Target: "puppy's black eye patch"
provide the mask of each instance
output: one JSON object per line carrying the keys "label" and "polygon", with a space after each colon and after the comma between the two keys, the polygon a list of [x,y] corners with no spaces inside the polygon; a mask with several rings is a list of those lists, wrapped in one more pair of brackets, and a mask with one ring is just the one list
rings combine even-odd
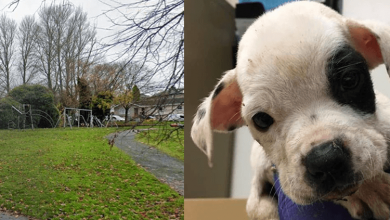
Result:
{"label": "puppy's black eye patch", "polygon": [[259,112],[253,116],[252,119],[254,123],[256,128],[260,131],[262,132],[266,132],[269,128],[274,122],[274,120],[271,116],[266,113],[262,112]]}
{"label": "puppy's black eye patch", "polygon": [[353,49],[352,47],[345,45],[337,50],[328,61],[327,75],[329,83],[329,90],[332,97],[341,105],[348,105],[353,109],[364,114],[371,114],[375,112],[375,96],[372,83],[367,64],[363,56]]}
{"label": "puppy's black eye patch", "polygon": [[344,71],[341,75],[340,80],[340,85],[342,90],[345,91],[352,90],[356,88],[359,84],[360,78],[360,73],[357,71],[350,70],[345,72]]}

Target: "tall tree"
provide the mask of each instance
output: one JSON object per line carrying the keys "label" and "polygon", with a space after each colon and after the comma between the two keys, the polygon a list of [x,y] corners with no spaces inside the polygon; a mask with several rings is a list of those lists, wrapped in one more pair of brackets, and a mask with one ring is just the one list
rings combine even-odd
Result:
{"label": "tall tree", "polygon": [[55,62],[56,66],[55,70],[56,76],[56,80],[58,83],[58,88],[60,93],[64,92],[63,91],[63,75],[62,52],[64,44],[64,36],[68,27],[65,25],[68,21],[73,11],[74,10],[72,5],[70,4],[59,4],[52,7],[51,6],[51,10],[55,10],[54,11],[52,18],[54,24],[54,28],[55,58]]}
{"label": "tall tree", "polygon": [[54,65],[55,59],[55,23],[53,18],[55,15],[54,5],[49,5],[51,6],[41,8],[38,14],[40,19],[39,18],[40,32],[38,42],[38,54],[41,70],[44,75],[47,82],[47,86],[53,93],[56,89],[55,78],[54,73],[55,63]]}
{"label": "tall tree", "polygon": [[41,26],[39,50],[39,55],[43,73],[44,73],[48,86],[54,93],[72,97],[77,97],[77,78],[86,74],[93,63],[96,56],[94,49],[97,43],[96,36],[96,29],[88,21],[86,13],[82,11],[81,7],[76,7],[68,1],[64,0],[62,4],[52,4],[42,7],[39,12],[39,25]]}
{"label": "tall tree", "polygon": [[77,77],[85,77],[86,73],[90,70],[91,66],[96,62],[97,55],[95,52],[96,42],[97,44],[96,35],[96,31],[95,27],[91,26],[87,18],[87,13],[83,12],[81,7],[77,7],[74,11],[72,15],[67,22],[66,33],[63,40],[62,59],[64,60],[65,82],[65,88],[68,93],[74,96],[77,96],[77,90],[72,89],[77,83]]}
{"label": "tall tree", "polygon": [[15,50],[15,38],[17,27],[16,21],[7,17],[5,14],[0,16],[0,67],[1,77],[0,79],[8,94],[11,88],[11,69],[13,65]]}
{"label": "tall tree", "polygon": [[87,81],[85,78],[80,78],[79,76],[77,81],[78,81],[77,85],[78,89],[79,99],[78,97],[79,103],[79,108],[86,109],[90,109],[91,102],[92,98],[91,92]]}
{"label": "tall tree", "polygon": [[18,41],[18,45],[20,58],[18,64],[18,70],[22,78],[22,84],[24,85],[32,81],[38,72],[38,69],[36,59],[37,41],[39,33],[39,27],[35,20],[33,16],[24,17],[19,26],[19,30],[17,35]]}

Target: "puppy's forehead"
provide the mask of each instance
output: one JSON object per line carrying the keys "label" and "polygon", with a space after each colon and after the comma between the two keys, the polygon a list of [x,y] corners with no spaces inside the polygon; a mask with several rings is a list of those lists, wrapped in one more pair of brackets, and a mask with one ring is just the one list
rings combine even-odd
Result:
{"label": "puppy's forehead", "polygon": [[[291,4],[264,15],[254,22],[244,35],[239,46],[237,67],[236,69],[238,82],[244,95],[244,101],[250,96],[266,93],[270,95],[269,91],[263,91],[272,86],[274,93],[280,91],[289,93],[290,88],[292,93],[300,93],[299,86],[303,84],[315,86],[320,86],[316,90],[320,90],[326,80],[326,68],[327,62],[334,52],[347,43],[347,39],[343,23],[343,18],[335,12],[317,3],[307,2],[299,2],[299,4]],[[284,96],[288,99],[291,93]],[[266,99],[262,104],[266,105]]]}
{"label": "puppy's forehead", "polygon": [[[287,62],[299,64],[299,62],[304,63],[304,61],[313,62],[314,56],[318,60],[332,52],[332,46],[336,46],[342,43],[346,38],[343,34],[342,17],[335,12],[317,3],[309,2],[298,2],[298,4],[290,4],[265,14],[252,24],[244,35],[239,46],[237,68],[239,74],[246,73],[256,73],[259,66],[272,65],[276,65]],[[298,73],[293,71],[288,71],[280,74],[293,74]]]}

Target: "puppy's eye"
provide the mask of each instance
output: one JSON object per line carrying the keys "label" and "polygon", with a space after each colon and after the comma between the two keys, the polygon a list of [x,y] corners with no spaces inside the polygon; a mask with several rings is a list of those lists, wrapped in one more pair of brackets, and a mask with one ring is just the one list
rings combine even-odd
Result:
{"label": "puppy's eye", "polygon": [[274,119],[269,115],[267,113],[261,112],[259,112],[253,116],[252,119],[255,125],[259,130],[264,132],[264,131],[268,130],[269,127],[274,123]]}
{"label": "puppy's eye", "polygon": [[359,72],[355,71],[349,71],[343,73],[340,79],[340,84],[343,90],[351,90],[355,88],[359,85],[360,77],[360,76]]}

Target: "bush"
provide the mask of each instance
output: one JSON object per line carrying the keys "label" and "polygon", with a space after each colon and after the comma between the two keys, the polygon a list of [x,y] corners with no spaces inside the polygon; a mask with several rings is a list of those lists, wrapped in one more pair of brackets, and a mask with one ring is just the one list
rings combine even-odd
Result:
{"label": "bush", "polygon": [[16,106],[20,104],[14,100],[10,97],[7,97],[0,100],[0,129],[7,129],[9,126],[10,124],[10,128],[18,127],[15,125],[17,124],[12,124],[17,122],[17,115],[13,114],[12,106]]}
{"label": "bush", "polygon": [[38,85],[23,85],[17,87],[10,91],[9,96],[12,99],[21,104],[30,104],[33,111],[34,121],[34,126],[41,128],[46,128],[54,126],[58,120],[59,116],[59,112],[54,103],[54,96],[52,92],[44,86]]}

